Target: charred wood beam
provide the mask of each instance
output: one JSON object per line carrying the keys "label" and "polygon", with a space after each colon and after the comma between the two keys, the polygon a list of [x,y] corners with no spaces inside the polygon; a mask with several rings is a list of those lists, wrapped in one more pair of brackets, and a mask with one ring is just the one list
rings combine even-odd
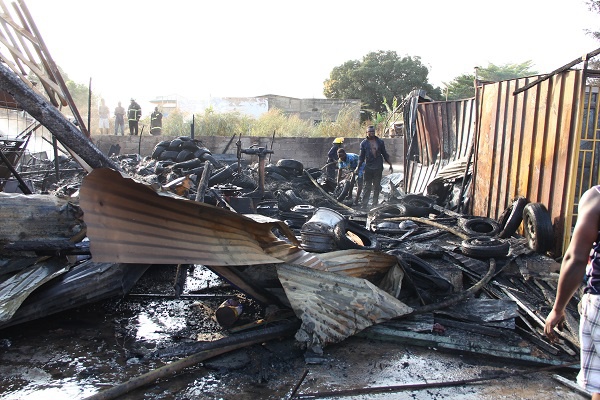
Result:
{"label": "charred wood beam", "polygon": [[188,357],[173,362],[116,386],[88,397],[87,400],[112,399],[117,398],[133,390],[151,383],[158,379],[165,378],[174,375],[184,369],[216,356],[232,351],[274,339],[293,335],[298,327],[298,320],[293,322],[275,326],[258,331],[241,334],[207,343],[201,343],[196,348],[196,353]]}
{"label": "charred wood beam", "polygon": [[436,322],[444,326],[452,327],[472,332],[476,332],[488,336],[495,337],[499,337],[503,334],[498,328],[494,328],[480,325],[479,324],[457,321],[445,318],[441,318],[436,316],[435,318]]}
{"label": "charred wood beam", "polygon": [[10,93],[23,109],[50,131],[63,145],[71,149],[87,163],[92,168],[98,168],[107,167],[118,171],[120,168],[97,148],[92,142],[63,115],[43,97],[30,88],[20,79],[4,65],[0,63],[0,88]]}
{"label": "charred wood beam", "polygon": [[199,202],[204,202],[204,199],[212,169],[212,165],[209,161],[205,161],[204,165],[204,169],[198,186],[196,195],[195,200]]}
{"label": "charred wood beam", "polygon": [[0,151],[0,158],[4,163],[13,175],[18,181],[19,183],[19,187],[24,194],[32,194],[31,190],[28,187],[22,178],[19,174],[14,168],[10,162],[6,157],[2,151],[1,149]]}
{"label": "charred wood beam", "polygon": [[34,252],[39,255],[90,255],[89,245],[85,244],[75,243],[69,240],[60,240],[48,240],[44,241],[34,240],[21,240],[17,242],[5,244],[2,248],[2,252],[5,253],[28,252]]}

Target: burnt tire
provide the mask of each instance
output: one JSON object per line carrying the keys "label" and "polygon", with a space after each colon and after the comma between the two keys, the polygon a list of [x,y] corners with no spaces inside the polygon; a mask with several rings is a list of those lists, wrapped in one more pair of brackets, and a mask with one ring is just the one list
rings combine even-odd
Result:
{"label": "burnt tire", "polygon": [[203,153],[199,158],[203,161],[208,161],[216,168],[222,168],[222,164],[217,160],[216,160],[212,154],[208,153]]}
{"label": "burnt tire", "polygon": [[181,146],[182,149],[192,150],[190,151],[194,152],[199,149],[198,148],[198,147],[194,141],[190,140],[186,141],[184,140]]}
{"label": "burnt tire", "polygon": [[203,162],[197,158],[193,158],[193,159],[173,164],[173,169],[177,169],[188,170],[197,168],[203,166]]}
{"label": "burnt tire", "polygon": [[400,200],[400,204],[399,208],[401,213],[403,216],[422,217],[426,217],[433,212],[433,207],[434,201],[426,196],[418,195],[408,195]]}
{"label": "burnt tire", "polygon": [[279,167],[287,169],[291,171],[294,171],[297,175],[301,174],[304,169],[304,167],[302,163],[296,160],[292,159],[282,159],[278,161],[277,160],[276,166]]}
{"label": "burnt tire", "polygon": [[497,237],[503,238],[507,238],[512,236],[516,232],[518,228],[521,224],[523,220],[523,211],[528,202],[525,197],[518,197],[513,200],[512,204],[510,205],[503,211],[498,220],[501,229]]}
{"label": "burnt tire", "polygon": [[464,255],[476,258],[489,258],[504,257],[508,254],[510,247],[509,243],[498,239],[487,236],[480,236],[463,240],[461,243],[461,250]]}
{"label": "burnt tire", "polygon": [[336,200],[340,202],[347,198],[347,196],[350,194],[351,197],[350,189],[352,188],[352,184],[351,180],[345,180],[342,185],[338,185],[335,192],[336,196]]}
{"label": "burnt tire", "polygon": [[187,161],[195,158],[193,152],[189,150],[185,149],[179,152],[175,160],[178,163],[185,161]]}
{"label": "burnt tire", "polygon": [[543,254],[552,248],[554,244],[554,234],[551,217],[545,206],[541,203],[529,203],[524,208],[523,213],[524,235],[527,241],[528,247],[537,252]]}
{"label": "burnt tire", "polygon": [[234,171],[233,170],[230,166],[226,166],[216,171],[215,172],[209,179],[208,185],[213,186],[224,182],[231,177],[232,177]]}
{"label": "burnt tire", "polygon": [[174,161],[178,155],[179,153],[178,151],[166,150],[162,152],[159,157],[159,160],[163,161],[166,160]]}
{"label": "burnt tire", "polygon": [[204,148],[197,148],[194,152],[194,156],[197,158],[202,159],[202,156],[206,154],[211,154],[211,153],[208,149]]}
{"label": "burnt tire", "polygon": [[[355,226],[347,226],[345,230],[338,225],[334,229],[334,240],[339,250],[357,249],[368,250],[379,250],[380,246],[377,235],[363,228]],[[362,243],[362,245],[351,239],[352,235],[357,237]]]}
{"label": "burnt tire", "polygon": [[500,225],[493,219],[485,217],[472,217],[468,218],[462,217],[458,220],[459,227],[466,233],[471,236],[494,236],[498,234],[500,230]]}
{"label": "burnt tire", "polygon": [[183,142],[181,139],[176,138],[171,141],[168,148],[170,150],[176,151],[180,151],[181,150],[181,146]]}
{"label": "burnt tire", "polygon": [[158,145],[153,149],[153,152],[151,156],[151,158],[157,160],[159,159],[161,154],[167,149],[167,147],[166,145],[162,146]]}

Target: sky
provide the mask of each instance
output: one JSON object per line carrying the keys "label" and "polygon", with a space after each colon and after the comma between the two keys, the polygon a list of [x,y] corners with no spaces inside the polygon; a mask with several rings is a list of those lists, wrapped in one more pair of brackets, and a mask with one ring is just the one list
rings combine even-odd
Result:
{"label": "sky", "polygon": [[379,1],[371,3],[352,0],[305,0],[300,2],[267,0],[241,1],[157,0],[22,0],[28,8],[53,59],[73,81],[87,85],[91,81],[92,91],[105,99],[111,110],[120,100],[125,107],[133,96],[140,103],[145,115],[150,100],[160,97],[176,97],[198,102],[215,97],[251,97],[270,94],[300,98],[324,98],[323,85],[333,68],[351,60],[360,60],[369,52],[393,50],[400,56],[420,57],[422,63],[429,68],[429,83],[441,87],[463,73],[474,73],[474,67],[533,61],[533,69],[541,73],[550,72],[599,47],[600,43],[586,34],[586,30],[600,30],[600,14],[589,11],[584,0],[506,0],[499,2],[475,0]]}

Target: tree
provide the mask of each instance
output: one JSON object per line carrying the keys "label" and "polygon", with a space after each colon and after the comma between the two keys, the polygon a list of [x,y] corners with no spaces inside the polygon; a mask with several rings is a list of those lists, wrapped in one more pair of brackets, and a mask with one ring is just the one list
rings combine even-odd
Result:
{"label": "tree", "polygon": [[[600,14],[600,0],[587,0],[587,4],[590,11]],[[600,41],[600,32],[596,31],[587,30],[587,33],[591,36]]]}
{"label": "tree", "polygon": [[454,78],[450,83],[445,83],[446,87],[446,100],[454,100],[470,98],[475,96],[475,91],[474,86],[475,76],[471,74],[464,74]]}
{"label": "tree", "polygon": [[509,63],[502,65],[496,65],[490,62],[486,68],[478,68],[478,79],[489,81],[499,81],[512,79],[539,74],[538,72],[531,69],[533,63],[530,59],[519,64],[513,64]]}
{"label": "tree", "polygon": [[414,89],[424,89],[432,98],[441,99],[441,88],[434,88],[428,81],[428,68],[422,64],[419,57],[406,56],[400,59],[395,51],[379,51],[369,53],[360,60],[352,60],[334,68],[331,72],[329,78],[324,83],[324,94],[326,98],[333,99],[347,98],[352,99],[360,99],[363,104],[363,108],[370,114],[386,112],[384,99],[403,98]]}
{"label": "tree", "polygon": [[[487,67],[481,68],[477,68],[477,78],[480,80],[491,81],[493,82],[518,78],[526,76],[535,75],[539,73],[531,69],[532,61],[529,60],[518,64],[514,64],[510,63],[502,65],[496,65],[490,62]],[[475,97],[475,89],[474,87],[475,75],[471,74],[461,74],[448,83],[444,83],[446,86],[446,96],[447,100],[454,100]]]}

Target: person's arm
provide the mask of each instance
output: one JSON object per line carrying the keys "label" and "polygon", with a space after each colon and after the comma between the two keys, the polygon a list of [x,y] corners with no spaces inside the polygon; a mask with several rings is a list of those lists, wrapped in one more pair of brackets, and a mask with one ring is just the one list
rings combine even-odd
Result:
{"label": "person's arm", "polygon": [[561,324],[565,316],[565,309],[571,298],[582,283],[592,246],[597,238],[600,225],[600,192],[593,188],[585,192],[579,203],[579,213],[571,241],[565,253],[561,266],[555,302],[553,307],[546,319],[544,332],[551,342],[555,342],[557,337],[553,329]]}
{"label": "person's arm", "polygon": [[388,164],[390,173],[393,173],[393,168],[389,155],[386,150],[385,146],[385,142],[382,140],[380,140],[381,149],[381,153],[384,159]]}
{"label": "person's arm", "polygon": [[359,156],[358,163],[354,171],[356,175],[357,174],[359,173],[359,170],[362,164],[365,160],[366,156],[366,152],[364,148],[363,147],[363,142],[361,142],[360,147],[360,151]]}
{"label": "person's arm", "polygon": [[336,184],[340,184],[339,183],[341,179],[342,173],[342,169],[338,164],[338,168],[337,175]]}

